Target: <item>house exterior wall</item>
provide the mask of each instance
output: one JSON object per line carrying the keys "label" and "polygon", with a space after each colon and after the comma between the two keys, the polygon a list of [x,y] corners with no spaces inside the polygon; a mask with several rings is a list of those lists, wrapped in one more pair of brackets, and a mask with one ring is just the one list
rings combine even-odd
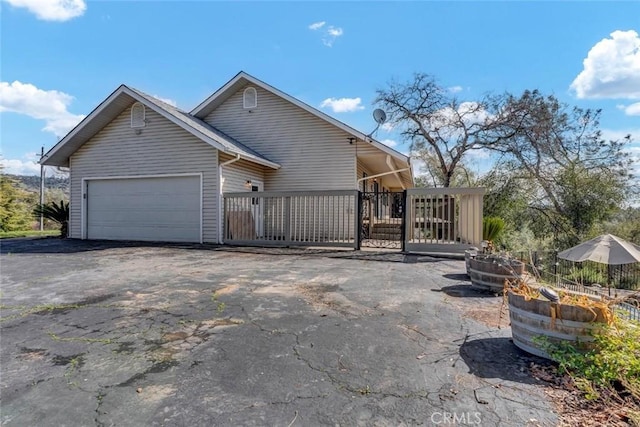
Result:
{"label": "house exterior wall", "polygon": [[113,177],[202,173],[203,179],[203,242],[218,242],[218,150],[190,134],[150,109],[146,107],[146,118],[148,122],[140,135],[136,135],[134,130],[130,126],[130,106],[72,155],[70,159],[71,175],[70,236],[74,238],[82,238],[81,221],[83,197],[82,179],[94,177]]}
{"label": "house exterior wall", "polygon": [[[247,180],[264,182],[265,178],[264,175],[264,167],[244,160],[240,160],[224,166],[221,166],[224,183],[222,187],[222,193],[250,191],[245,186]],[[234,157],[224,153],[219,153],[219,160],[220,163],[234,159]]]}
{"label": "house exterior wall", "polygon": [[[357,161],[357,179],[363,178],[365,172],[368,177],[374,174],[369,168],[360,161]],[[373,191],[373,185],[371,180],[367,180],[363,181],[359,181],[358,190],[363,191]]]}
{"label": "house exterior wall", "polygon": [[239,90],[207,116],[204,120],[215,127],[253,149],[262,155],[282,166],[280,170],[265,170],[264,175],[265,191],[329,190],[340,189],[355,189],[355,144],[350,144],[348,140],[350,135],[317,117],[285,100],[257,86],[257,107],[250,110],[243,109],[243,92],[246,86]]}

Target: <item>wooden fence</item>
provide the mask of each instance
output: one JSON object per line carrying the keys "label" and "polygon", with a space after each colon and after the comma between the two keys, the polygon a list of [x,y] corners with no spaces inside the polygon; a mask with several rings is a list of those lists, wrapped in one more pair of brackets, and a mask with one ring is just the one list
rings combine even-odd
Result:
{"label": "wooden fence", "polygon": [[311,246],[358,247],[356,218],[358,209],[358,190],[337,190],[331,191],[288,192],[249,192],[224,194],[224,226],[223,241],[230,244],[243,245],[288,246]]}

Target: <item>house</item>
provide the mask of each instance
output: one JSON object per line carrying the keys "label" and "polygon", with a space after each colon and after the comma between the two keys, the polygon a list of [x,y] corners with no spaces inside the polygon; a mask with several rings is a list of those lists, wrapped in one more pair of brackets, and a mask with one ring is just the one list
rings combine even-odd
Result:
{"label": "house", "polygon": [[[223,196],[228,193],[247,192],[307,192],[315,190],[401,190],[413,187],[413,177],[409,158],[359,131],[246,73],[241,72],[188,113],[126,85],[120,86],[43,157],[42,165],[70,167],[71,188],[69,232],[71,238],[223,243],[223,228],[229,226],[229,218],[224,218]],[[265,206],[260,206],[260,215],[264,214]]]}

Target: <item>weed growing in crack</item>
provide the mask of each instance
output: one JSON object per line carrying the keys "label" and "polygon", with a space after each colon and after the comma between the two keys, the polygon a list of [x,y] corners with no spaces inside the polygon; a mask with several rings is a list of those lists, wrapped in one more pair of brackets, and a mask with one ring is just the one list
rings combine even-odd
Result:
{"label": "weed growing in crack", "polygon": [[77,386],[78,384],[70,378],[74,375],[74,374],[84,363],[84,358],[82,353],[70,359],[64,374],[64,376],[67,382],[67,385],[72,386]]}
{"label": "weed growing in crack", "polygon": [[222,314],[224,311],[226,307],[226,304],[223,302],[219,302],[217,305],[217,310],[216,308],[217,313]]}
{"label": "weed growing in crack", "polygon": [[356,391],[362,395],[368,395],[371,393],[371,389],[370,388],[368,384],[367,386],[360,388]]}
{"label": "weed growing in crack", "polygon": [[19,313],[4,317],[0,319],[0,323],[18,318],[25,317],[32,314],[44,315],[47,314],[63,314],[70,310],[80,308],[83,306],[76,304],[42,304],[27,309],[25,306],[17,306],[13,307],[3,306],[3,309],[21,310]]}
{"label": "weed growing in crack", "polygon": [[111,344],[115,341],[109,338],[96,338],[74,337],[60,337],[52,332],[47,333],[52,340],[62,342],[77,342],[96,343]]}

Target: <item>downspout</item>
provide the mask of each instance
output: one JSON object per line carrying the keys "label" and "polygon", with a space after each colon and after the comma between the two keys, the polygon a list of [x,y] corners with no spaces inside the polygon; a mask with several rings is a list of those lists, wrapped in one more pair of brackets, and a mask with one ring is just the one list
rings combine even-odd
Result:
{"label": "downspout", "polygon": [[223,167],[231,164],[236,162],[240,160],[240,154],[236,154],[236,157],[232,159],[219,164],[219,175],[218,179],[219,185],[218,210],[218,237],[219,244],[223,244],[223,234],[222,230],[224,212],[223,211],[223,188],[224,184]]}

